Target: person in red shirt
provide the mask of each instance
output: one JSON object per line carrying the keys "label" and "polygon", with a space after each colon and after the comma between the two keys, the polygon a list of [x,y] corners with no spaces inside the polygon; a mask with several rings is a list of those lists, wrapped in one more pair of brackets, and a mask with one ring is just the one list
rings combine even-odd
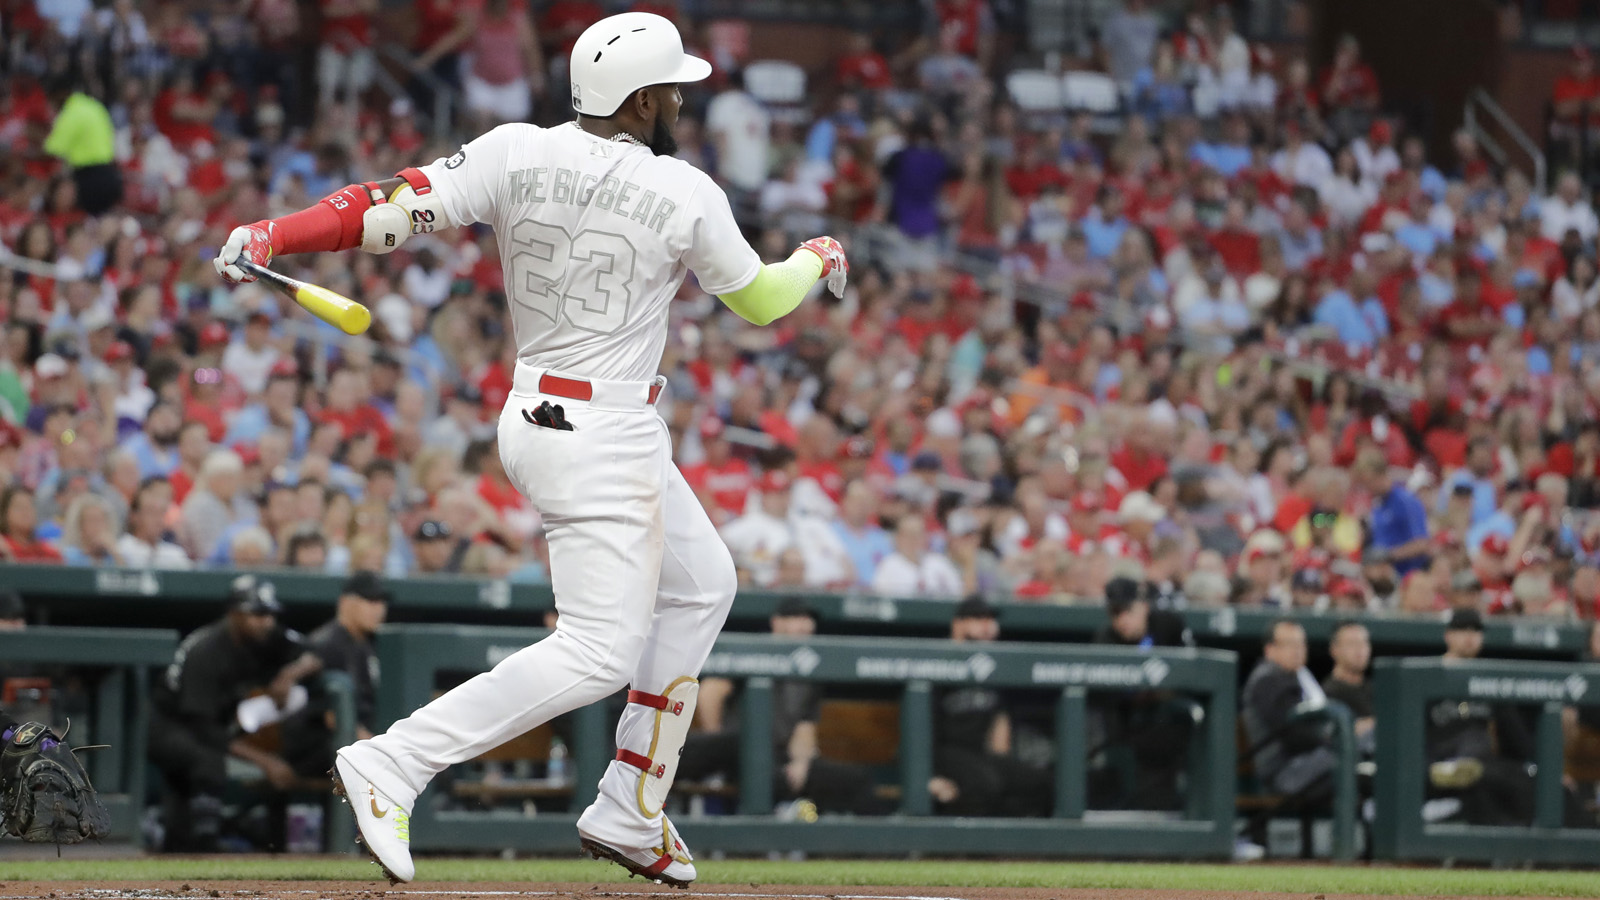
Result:
{"label": "person in red shirt", "polygon": [[947,185],[944,192],[949,217],[955,221],[957,250],[983,258],[994,258],[999,255],[998,214],[991,189],[993,163],[981,152],[973,151],[963,157],[961,178]]}
{"label": "person in red shirt", "polygon": [[1557,124],[1569,130],[1586,119],[1591,126],[1600,125],[1600,74],[1596,70],[1591,53],[1587,47],[1579,44],[1572,47],[1572,57],[1569,69],[1556,79],[1552,94],[1552,111]]}
{"label": "person in red shirt", "polygon": [[1120,533],[1116,526],[1104,520],[1105,498],[1102,492],[1082,490],[1073,497],[1068,510],[1067,524],[1070,531],[1066,541],[1066,548],[1074,554],[1081,554]]}
{"label": "person in red shirt", "polygon": [[568,59],[579,35],[590,26],[601,20],[605,14],[599,3],[588,0],[557,0],[546,9],[539,22],[539,32],[553,58]]}
{"label": "person in red shirt", "polygon": [[701,398],[715,404],[725,403],[732,399],[741,384],[747,384],[753,371],[738,353],[738,348],[718,329],[707,329],[703,335],[699,354],[687,363],[685,367],[692,378]]}
{"label": "person in red shirt", "polygon": [[1440,312],[1438,320],[1439,332],[1461,349],[1474,346],[1486,348],[1491,338],[1505,326],[1503,318],[1484,301],[1481,276],[1476,270],[1468,269],[1459,274],[1455,299]]}
{"label": "person in red shirt", "polygon": [[1111,453],[1111,465],[1125,478],[1128,489],[1132,491],[1143,491],[1168,472],[1168,464],[1163,452],[1166,445],[1167,430],[1147,417],[1131,424],[1122,445]]}
{"label": "person in red shirt", "polygon": [[873,48],[870,36],[864,33],[856,32],[850,35],[847,53],[835,63],[835,74],[841,88],[848,90],[857,88],[877,91],[893,87],[893,80],[887,60]]}
{"label": "person in red shirt", "polygon": [[1362,446],[1370,444],[1382,450],[1389,464],[1396,467],[1409,467],[1414,460],[1414,454],[1403,430],[1390,416],[1381,396],[1369,394],[1362,398],[1360,406],[1361,414],[1349,422],[1340,435],[1334,455],[1335,465],[1347,466],[1353,463]]}
{"label": "person in red shirt", "polygon": [[679,467],[686,481],[700,499],[715,524],[721,525],[743,514],[750,494],[754,487],[755,477],[745,460],[732,456],[729,443],[723,434],[724,426],[721,420],[713,416],[706,416],[698,426],[705,459],[700,464]]}
{"label": "person in red shirt", "polygon": [[1248,210],[1244,201],[1238,198],[1230,198],[1226,205],[1224,219],[1220,228],[1210,236],[1209,243],[1218,253],[1228,271],[1240,279],[1260,271],[1260,238],[1249,228],[1247,220]]}
{"label": "person in red shirt", "polygon": [[1253,188],[1258,204],[1270,207],[1277,207],[1279,199],[1288,196],[1289,186],[1271,166],[1271,149],[1266,143],[1256,142],[1251,149],[1251,163],[1235,175],[1233,187],[1238,190],[1245,186]]}
{"label": "person in red shirt", "polygon": [[222,398],[223,376],[218,368],[202,367],[194,370],[188,383],[187,395],[184,401],[184,415],[186,422],[201,424],[205,429],[210,442],[220,442],[226,431]]}
{"label": "person in red shirt", "polygon": [[1284,84],[1276,96],[1274,105],[1279,120],[1306,119],[1316,115],[1320,107],[1318,93],[1312,85],[1309,63],[1304,58],[1295,58],[1288,63],[1285,70]]}
{"label": "person in red shirt", "polygon": [[20,563],[61,563],[63,559],[59,551],[48,543],[36,539],[37,509],[32,491],[19,485],[12,485],[0,493],[0,561]]}
{"label": "person in red shirt", "polygon": [[172,80],[167,87],[157,95],[152,110],[154,124],[178,152],[186,152],[198,142],[215,143],[215,137],[212,124],[220,112],[219,102],[201,90],[186,67],[175,68]]}
{"label": "person in red shirt", "polygon": [[47,95],[37,81],[29,77],[12,75],[0,89],[0,146],[18,150],[29,147],[39,133],[48,131],[54,118]]}
{"label": "person in red shirt", "polygon": [[1024,204],[1031,201],[1047,188],[1052,187],[1066,189],[1067,179],[1053,158],[1048,153],[1043,141],[1026,137],[1022,142],[1016,162],[1005,170],[1004,177],[1007,186],[1016,199]]}
{"label": "person in red shirt", "polygon": [[[421,0],[417,4],[417,31],[412,43],[413,52],[417,54],[412,68],[417,71],[428,71],[436,78],[451,86],[459,86],[459,67],[461,50],[472,35],[482,7],[482,0]],[[421,87],[420,83],[412,85],[412,91],[426,111],[432,108],[432,92]]]}
{"label": "person in red shirt", "polygon": [[876,210],[879,179],[877,168],[862,163],[856,148],[852,143],[840,141],[835,145],[833,156],[833,179],[824,186],[828,196],[830,215],[860,223],[868,221]]}
{"label": "person in red shirt", "polygon": [[174,506],[181,506],[198,479],[201,468],[213,445],[208,435],[207,425],[198,421],[185,421],[180,429],[177,443],[178,465],[168,476]]}
{"label": "person in red shirt", "polygon": [[935,10],[939,35],[950,42],[956,51],[985,65],[993,49],[994,20],[985,0],[936,0]]}
{"label": "person in red shirt", "polygon": [[1558,443],[1549,448],[1546,458],[1546,469],[1570,479],[1576,477],[1582,479],[1600,479],[1600,422],[1591,420],[1578,423],[1579,431],[1573,441]]}
{"label": "person in red shirt", "polygon": [[317,60],[319,99],[324,106],[342,98],[347,102],[356,103],[371,83],[375,67],[373,25],[372,18],[378,9],[378,0],[319,0],[322,24]]}
{"label": "person in red shirt", "polygon": [[393,436],[390,426],[382,414],[365,399],[366,387],[364,377],[353,369],[341,368],[332,375],[327,390],[327,402],[317,418],[318,423],[334,423],[340,427],[342,439],[348,440],[355,434],[369,431],[378,435],[379,443],[378,455],[389,457],[393,452]]}
{"label": "person in red shirt", "polygon": [[1141,490],[1131,492],[1122,499],[1117,512],[1118,524],[1116,528],[1108,530],[1100,545],[1114,556],[1146,562],[1151,559],[1151,545],[1154,539],[1156,526],[1167,518],[1167,510],[1148,493]]}
{"label": "person in red shirt", "polygon": [[388,146],[402,157],[410,157],[418,155],[427,138],[418,128],[414,108],[407,98],[398,98],[390,103],[390,119],[387,136]]}
{"label": "person in red shirt", "polygon": [[485,442],[471,446],[464,466],[469,472],[475,469],[479,472],[474,491],[493,511],[503,524],[525,545],[538,537],[540,518],[529,500],[521,494],[510,481],[500,460],[497,442]]}
{"label": "person in red shirt", "polygon": [[1359,42],[1353,35],[1346,34],[1340,39],[1332,65],[1325,69],[1319,81],[1319,96],[1330,109],[1350,109],[1368,112],[1377,108],[1381,98],[1378,80],[1371,67],[1362,60]]}
{"label": "person in red shirt", "polygon": [[1505,233],[1504,258],[1512,263],[1518,272],[1527,271],[1538,277],[1541,286],[1552,281],[1552,274],[1565,272],[1566,260],[1561,254],[1559,244],[1544,237],[1538,228],[1521,218],[1509,218],[1504,223]]}
{"label": "person in red shirt", "polygon": [[835,504],[841,501],[845,480],[836,463],[843,447],[838,431],[832,420],[822,415],[813,415],[800,426],[795,448],[797,464],[795,475],[796,483],[811,480]]}
{"label": "person in red shirt", "polygon": [[1037,602],[1056,595],[1070,593],[1067,582],[1072,568],[1072,561],[1063,551],[1061,546],[1054,542],[1041,542],[1029,551],[1029,578],[1015,586],[1012,593],[1018,602]]}

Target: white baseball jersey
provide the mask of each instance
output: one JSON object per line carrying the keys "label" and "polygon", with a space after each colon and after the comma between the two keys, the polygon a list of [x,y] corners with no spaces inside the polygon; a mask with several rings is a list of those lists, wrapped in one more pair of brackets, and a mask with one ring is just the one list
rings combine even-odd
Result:
{"label": "white baseball jersey", "polygon": [[548,129],[517,123],[502,125],[468,143],[456,154],[421,168],[439,195],[449,226],[490,223],[496,231],[519,360],[531,366],[600,379],[643,382],[656,376],[667,334],[668,306],[688,269],[708,293],[725,294],[747,286],[759,272],[760,258],[742,237],[723,191],[703,172],[676,158],[655,156],[647,147],[594,137],[571,123]]}

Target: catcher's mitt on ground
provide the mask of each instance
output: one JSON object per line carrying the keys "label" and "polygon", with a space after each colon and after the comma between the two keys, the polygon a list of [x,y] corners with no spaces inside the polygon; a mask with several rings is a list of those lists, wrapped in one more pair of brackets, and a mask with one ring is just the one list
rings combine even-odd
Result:
{"label": "catcher's mitt on ground", "polygon": [[103,837],[109,831],[109,816],[100,802],[85,770],[70,748],[55,734],[38,722],[19,725],[0,751],[0,832],[38,843],[75,844],[86,839]]}

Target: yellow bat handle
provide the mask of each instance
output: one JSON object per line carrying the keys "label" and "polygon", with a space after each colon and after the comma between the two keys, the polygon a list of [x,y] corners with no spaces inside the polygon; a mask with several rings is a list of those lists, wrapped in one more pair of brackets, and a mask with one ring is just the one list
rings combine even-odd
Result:
{"label": "yellow bat handle", "polygon": [[371,323],[371,313],[365,306],[325,288],[316,285],[302,284],[294,290],[294,298],[298,304],[319,318],[333,325],[349,335],[360,335],[367,331]]}
{"label": "yellow bat handle", "polygon": [[242,258],[234,263],[244,271],[277,287],[289,295],[295,302],[318,318],[351,335],[365,334],[371,323],[371,313],[365,306],[324,287],[304,283]]}

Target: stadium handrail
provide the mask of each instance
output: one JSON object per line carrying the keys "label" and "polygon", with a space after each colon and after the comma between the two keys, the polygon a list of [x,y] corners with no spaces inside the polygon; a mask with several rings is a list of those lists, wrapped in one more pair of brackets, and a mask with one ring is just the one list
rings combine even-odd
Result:
{"label": "stadium handrail", "polygon": [[[31,607],[49,619],[91,616],[96,624],[127,626],[147,622],[153,598],[166,605],[168,616],[203,623],[215,616],[238,569],[167,571],[129,568],[0,564],[0,582],[19,591]],[[1443,646],[1444,618],[1440,615],[1413,617],[1379,614],[1224,607],[1178,610],[1196,641],[1204,645],[1237,646],[1255,642],[1273,620],[1288,614],[1303,623],[1312,642],[1326,641],[1337,624],[1348,619],[1366,624],[1378,652],[1431,652]],[[417,576],[387,580],[395,595],[391,610],[406,616],[448,621],[461,618],[510,624],[536,622],[555,605],[551,586],[465,576]],[[947,631],[954,600],[806,591],[800,593],[816,611],[823,629],[839,632],[930,636]],[[1577,660],[1588,644],[1585,624],[1551,618],[1494,616],[1486,621],[1485,652],[1551,659]],[[1009,638],[1079,640],[1094,634],[1107,623],[1104,605],[1099,598],[1082,598],[1074,604],[1026,603],[994,597],[1003,633]],[[330,611],[345,579],[339,575],[271,568],[254,570],[274,582],[279,599],[294,613]],[[763,627],[781,600],[796,593],[741,589],[729,619],[738,627]]]}

